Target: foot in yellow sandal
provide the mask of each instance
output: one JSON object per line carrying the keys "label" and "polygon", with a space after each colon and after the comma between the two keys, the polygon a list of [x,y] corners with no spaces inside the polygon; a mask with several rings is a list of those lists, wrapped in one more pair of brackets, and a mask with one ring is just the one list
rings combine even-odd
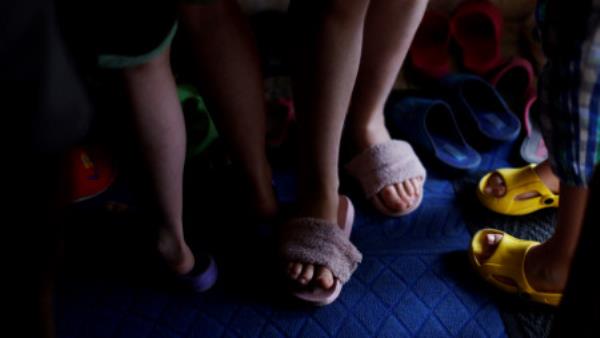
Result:
{"label": "foot in yellow sandal", "polygon": [[482,277],[491,284],[507,292],[523,295],[529,299],[536,302],[554,306],[558,306],[562,297],[562,292],[552,291],[564,289],[567,273],[565,269],[558,269],[543,266],[548,264],[538,262],[540,255],[535,252],[542,248],[538,242],[518,239],[498,230],[490,229],[483,229],[476,233],[472,240],[469,255],[472,264]]}
{"label": "foot in yellow sandal", "polygon": [[546,161],[536,166],[533,164],[520,168],[514,169],[499,169],[484,176],[480,181],[477,190],[477,195],[482,204],[491,210],[502,214],[511,215],[522,215],[531,213],[545,208],[554,207],[558,207],[559,201],[558,190],[559,192],[559,180],[553,173],[548,162]]}

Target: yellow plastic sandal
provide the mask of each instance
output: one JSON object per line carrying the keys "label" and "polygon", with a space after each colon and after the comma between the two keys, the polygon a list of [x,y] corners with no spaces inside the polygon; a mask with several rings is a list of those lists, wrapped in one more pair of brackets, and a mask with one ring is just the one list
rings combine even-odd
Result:
{"label": "yellow plastic sandal", "polygon": [[[558,207],[559,203],[559,195],[553,193],[543,182],[534,169],[536,164],[532,164],[519,168],[507,168],[501,169],[488,173],[480,180],[477,190],[477,195],[482,204],[491,210],[501,214],[512,215],[525,215],[545,208]],[[503,197],[497,198],[484,192],[489,179],[494,173],[498,173],[504,180],[506,187],[506,193]],[[536,192],[540,195],[524,199],[519,199],[516,197],[529,192]]]}
{"label": "yellow plastic sandal", "polygon": [[[539,292],[531,287],[526,277],[524,270],[524,264],[526,255],[531,248],[539,244],[539,242],[518,239],[499,230],[491,229],[484,229],[477,232],[472,239],[469,255],[470,260],[474,267],[484,279],[493,285],[507,292],[526,296],[529,299],[536,302],[554,306],[559,306],[562,297],[562,293]],[[485,237],[488,234],[502,234],[503,236],[495,251],[488,259],[480,261],[477,257],[483,254]],[[514,282],[509,284],[507,280]]]}

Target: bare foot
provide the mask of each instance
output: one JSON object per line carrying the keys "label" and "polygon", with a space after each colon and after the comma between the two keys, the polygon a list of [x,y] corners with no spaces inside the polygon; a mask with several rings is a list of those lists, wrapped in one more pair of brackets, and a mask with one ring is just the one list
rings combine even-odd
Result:
{"label": "bare foot", "polygon": [[[568,277],[569,267],[569,263],[563,259],[557,259],[554,250],[548,249],[546,244],[543,243],[530,249],[525,259],[525,275],[532,288],[538,291],[555,292],[562,292],[566,285]],[[503,234],[487,234],[482,243],[483,251],[477,258],[479,261],[484,262],[492,256],[503,237]],[[499,280],[510,285],[516,285],[512,280],[497,276]]]}
{"label": "bare foot", "polygon": [[[548,161],[544,161],[534,168],[535,171],[545,185],[555,194],[559,193],[560,180],[553,173]],[[504,181],[501,175],[497,173],[493,173],[490,177],[484,190],[484,193],[491,195],[497,198],[500,198],[506,195],[507,189]],[[516,197],[517,200],[521,200],[528,199],[539,196],[539,192],[534,191],[521,194]]]}

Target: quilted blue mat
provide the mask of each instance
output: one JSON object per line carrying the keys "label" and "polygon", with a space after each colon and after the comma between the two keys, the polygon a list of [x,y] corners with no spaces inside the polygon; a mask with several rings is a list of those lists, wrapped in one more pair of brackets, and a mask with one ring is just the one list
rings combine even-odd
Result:
{"label": "quilted blue mat", "polygon": [[[62,281],[57,303],[59,338],[72,338],[237,337],[506,337],[501,317],[489,294],[490,289],[471,271],[465,254],[471,236],[463,221],[451,178],[438,176],[430,169],[423,206],[408,218],[392,219],[378,216],[366,202],[354,195],[357,217],[352,239],[364,255],[364,260],[351,280],[346,284],[338,301],[324,308],[312,308],[291,303],[268,282],[261,284],[261,268],[270,269],[270,264],[255,260],[256,270],[252,268],[241,274],[231,273],[241,265],[250,264],[242,258],[220,261],[221,280],[217,287],[206,294],[189,295],[120,278],[102,278],[93,273],[84,277],[71,273]],[[276,178],[280,199],[293,200],[293,180],[282,174]],[[504,165],[508,147],[501,152],[485,155],[482,169]],[[110,253],[111,244],[107,242],[105,250]]]}

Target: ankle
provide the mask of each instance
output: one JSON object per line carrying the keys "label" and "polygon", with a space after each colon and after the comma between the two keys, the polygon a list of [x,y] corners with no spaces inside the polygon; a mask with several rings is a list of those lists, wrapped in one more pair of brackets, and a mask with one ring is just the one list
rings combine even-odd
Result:
{"label": "ankle", "polygon": [[352,123],[349,129],[354,146],[358,149],[363,150],[373,145],[385,142],[391,138],[383,120],[378,118],[376,118],[366,122],[356,123]]}
{"label": "ankle", "polygon": [[323,219],[335,222],[337,221],[338,208],[339,204],[339,196],[336,190],[330,190],[324,191],[305,191],[299,194],[298,205],[298,212],[300,216],[307,217],[311,217]]}
{"label": "ankle", "polygon": [[185,242],[182,234],[170,228],[160,227],[158,231],[158,235],[157,242],[158,248],[161,253],[166,251],[173,252],[179,252],[183,251],[182,248],[185,244]]}
{"label": "ankle", "polygon": [[179,274],[184,274],[190,271],[194,265],[194,258],[190,249],[184,240],[182,235],[167,230],[165,231],[159,231],[159,236],[157,244],[157,250],[165,261],[173,271]]}

